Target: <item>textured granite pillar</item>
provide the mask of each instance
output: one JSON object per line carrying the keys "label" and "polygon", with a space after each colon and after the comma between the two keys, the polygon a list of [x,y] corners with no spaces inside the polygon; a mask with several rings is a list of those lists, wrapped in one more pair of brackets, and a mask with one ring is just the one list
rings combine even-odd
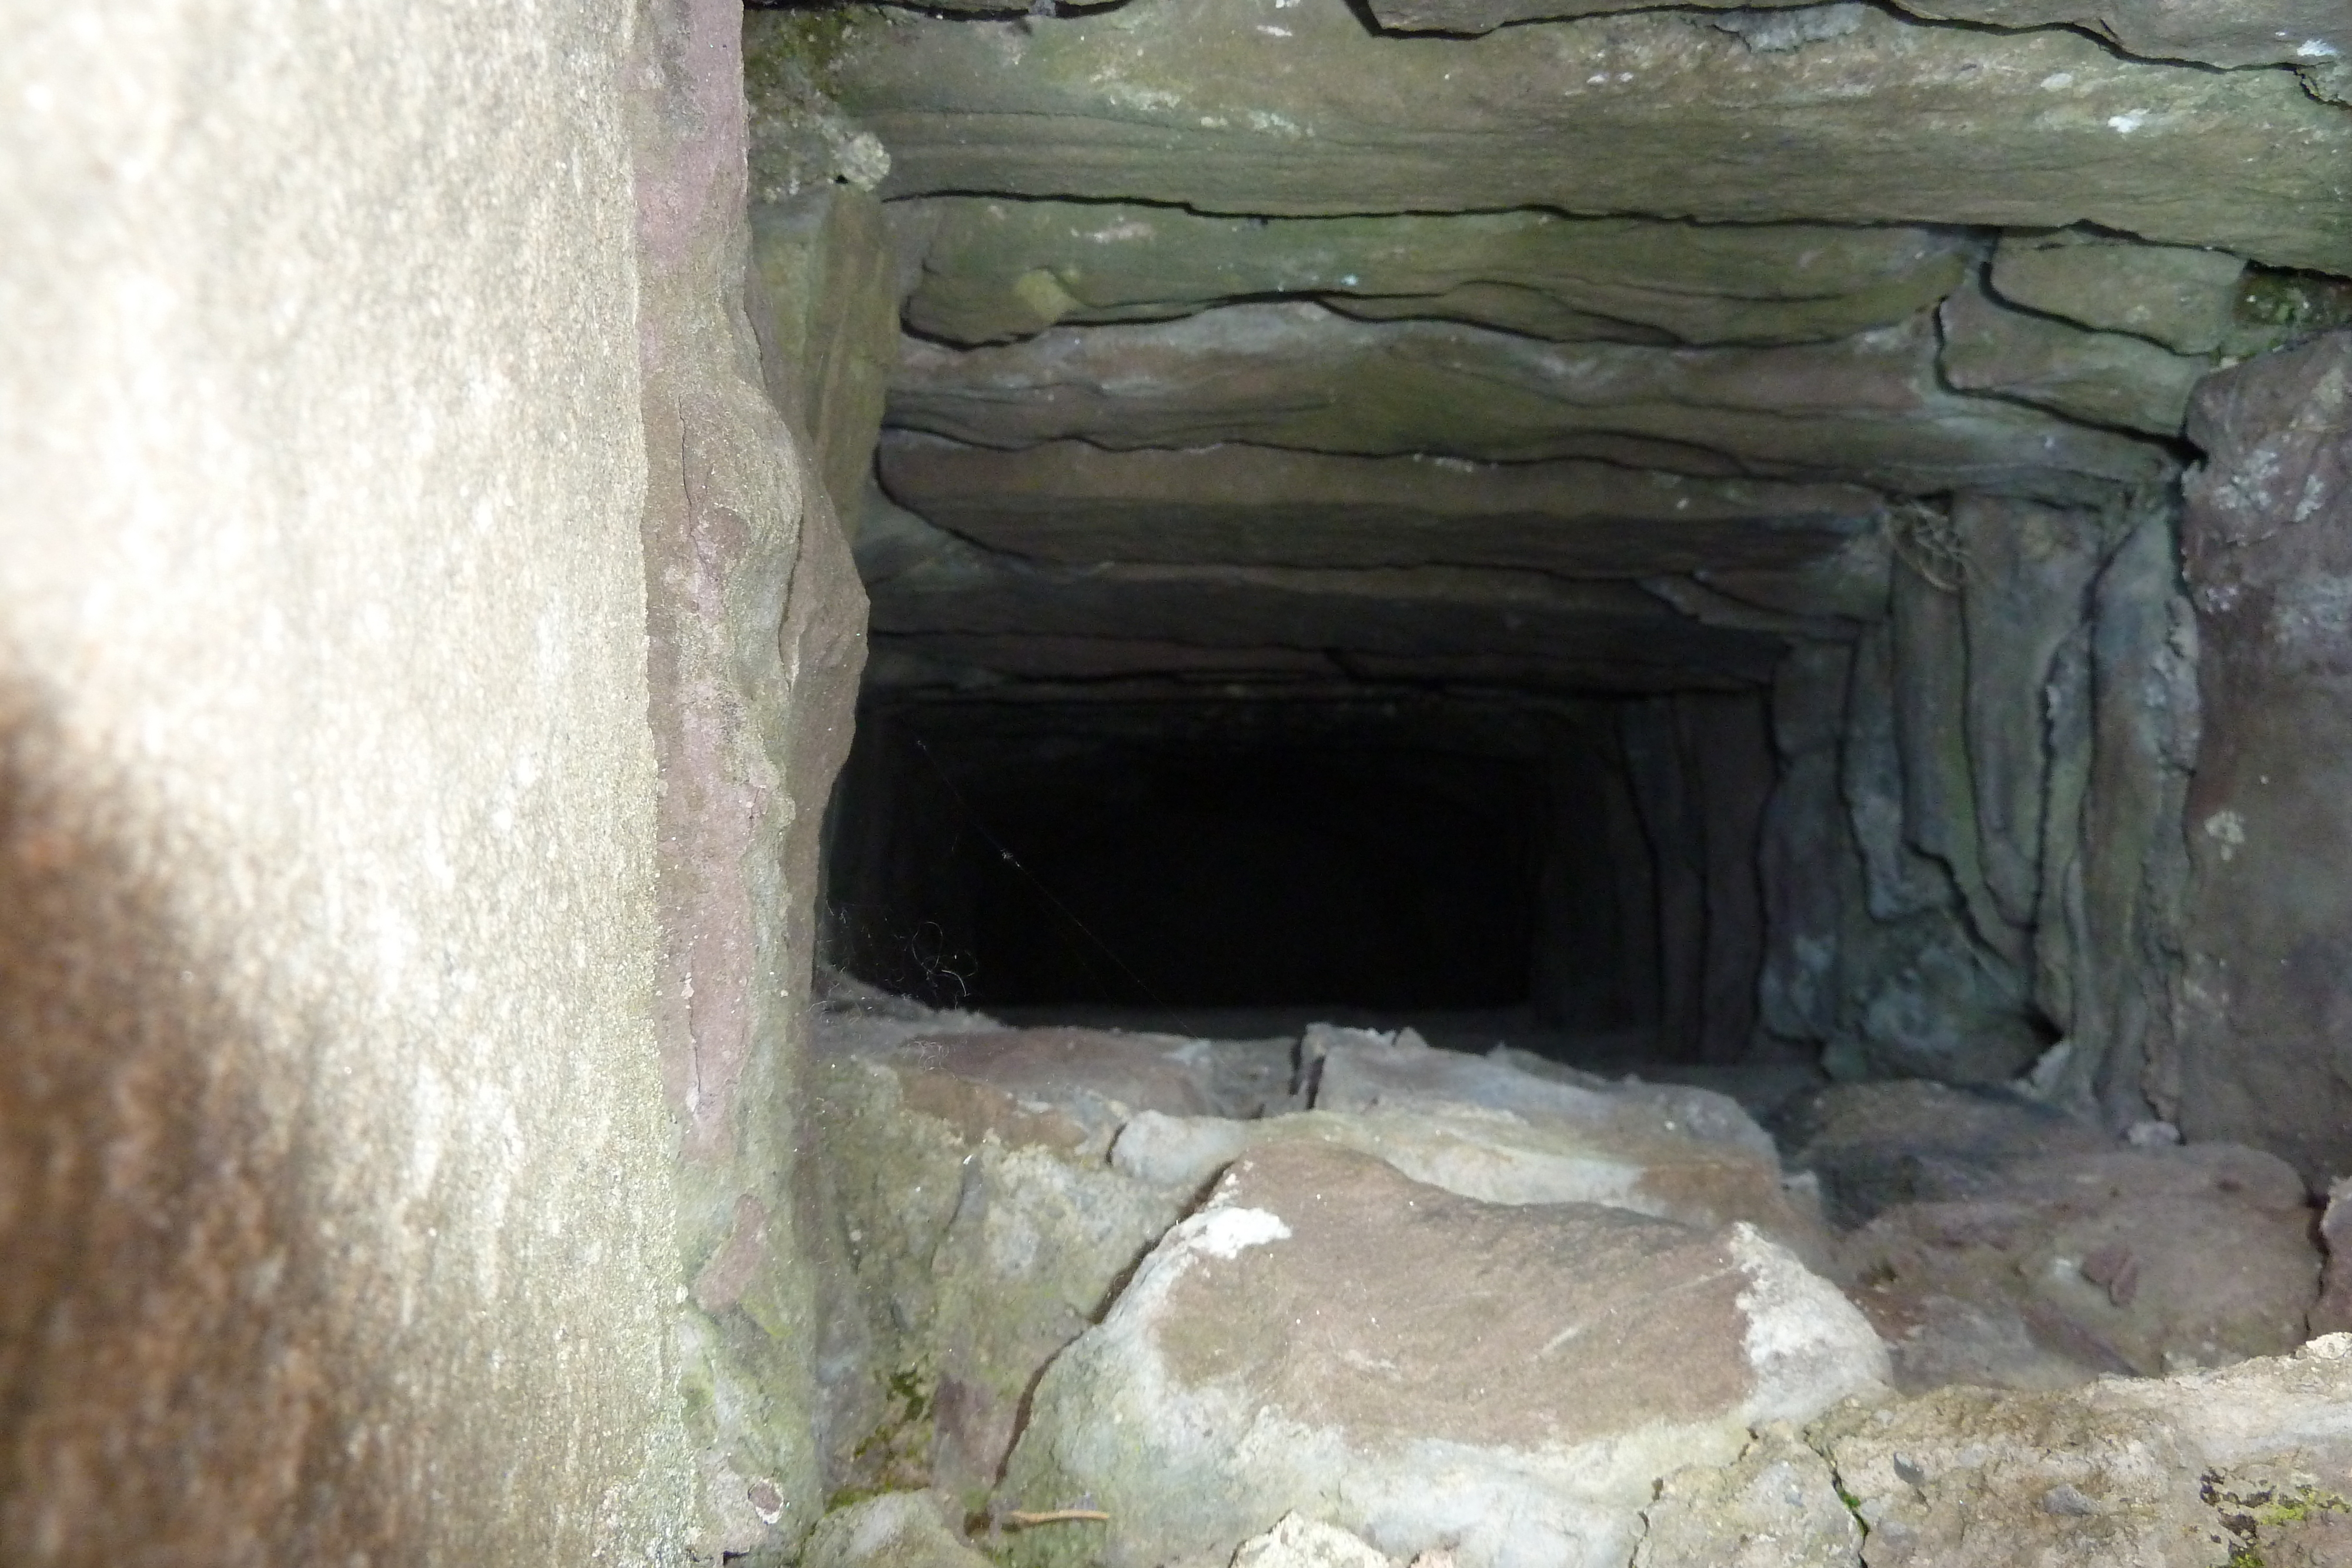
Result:
{"label": "textured granite pillar", "polygon": [[725,5],[338,7],[183,1],[58,7],[0,0],[0,301],[11,339],[0,363],[0,1561],[29,1564],[666,1563],[782,1556],[813,1521],[818,1486],[793,1156],[815,837],[856,671],[860,602],[836,531],[771,405],[746,317],[739,12]]}
{"label": "textured granite pillar", "polygon": [[0,360],[0,1559],[17,1565],[683,1562],[695,1523],[675,1357],[676,1153],[656,1054],[656,750],[647,716],[637,268],[626,14],[566,0],[528,7],[5,3],[0,9],[0,305],[11,339]]}

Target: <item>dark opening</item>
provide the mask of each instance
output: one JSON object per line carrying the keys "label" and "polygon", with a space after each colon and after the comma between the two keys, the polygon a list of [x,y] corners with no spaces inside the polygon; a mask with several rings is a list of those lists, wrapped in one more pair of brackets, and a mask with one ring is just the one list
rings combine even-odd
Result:
{"label": "dark opening", "polygon": [[1349,1003],[1401,1009],[1516,1006],[1528,995],[1537,781],[1527,763],[1402,750],[1219,749],[1190,753],[1146,744],[1060,747],[978,780],[966,796],[975,834],[985,821],[1017,860],[982,851],[974,934],[976,996],[992,1003],[1096,1000],[1212,1006]]}
{"label": "dark opening", "polygon": [[865,715],[831,824],[829,958],[864,978],[940,1005],[1003,1009],[1301,1009],[1398,1014],[1508,1009],[1542,1027],[1585,1035],[1638,1030],[1643,1051],[1670,1058],[1727,1060],[1748,1046],[1762,937],[1754,870],[1758,821],[1774,773],[1759,699],[1706,695],[1547,704],[1167,704],[1160,707],[972,702],[875,705]]}

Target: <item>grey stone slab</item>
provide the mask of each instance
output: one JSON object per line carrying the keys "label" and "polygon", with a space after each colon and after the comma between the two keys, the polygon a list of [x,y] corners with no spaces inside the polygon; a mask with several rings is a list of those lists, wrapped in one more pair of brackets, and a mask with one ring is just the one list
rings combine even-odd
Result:
{"label": "grey stone slab", "polygon": [[1750,222],[1935,222],[2055,229],[2084,222],[2165,243],[2218,246],[2273,265],[2352,272],[2352,204],[2345,201],[2352,123],[2284,71],[2221,72],[2127,59],[2082,34],[2056,28],[2008,35],[1912,23],[1870,9],[1853,31],[1788,51],[1761,51],[1699,18],[1661,11],[1509,27],[1471,41],[1370,34],[1339,0],[1144,0],[1090,17],[997,24],[869,14],[833,63],[842,103],[890,150],[889,195],[975,193],[1171,203],[1209,212],[1283,215],[1497,210],[1519,207]]}
{"label": "grey stone slab", "polygon": [[1450,322],[1360,322],[1307,303],[1238,305],[1163,323],[1055,329],[1017,343],[961,350],[908,338],[891,392],[891,423],[975,444],[1013,447],[1073,437],[1114,449],[1202,446],[1226,441],[1370,456],[1419,453],[1479,461],[1523,462],[1582,457],[1696,475],[1772,475],[1932,493],[1961,488],[2076,501],[2163,479],[2173,462],[2160,447],[1999,399],[1957,395],[1937,385],[1932,323],[1925,317],[1831,343],[1770,348],[1665,349],[1606,343],[1557,344]]}
{"label": "grey stone slab", "polygon": [[1020,664],[1035,663],[1045,647],[1061,673],[1078,674],[1089,646],[1103,655],[1102,673],[1139,670],[1150,643],[1196,651],[1185,660],[1163,652],[1171,669],[1234,668],[1234,659],[1206,660],[1205,651],[1278,649],[1286,666],[1308,653],[1375,678],[1448,678],[1566,686],[1588,680],[1605,689],[1643,689],[1676,678],[1715,687],[1765,681],[1783,643],[1776,636],[1699,624],[1631,583],[1566,583],[1528,574],[1433,568],[1352,571],[1263,568],[1133,567],[1040,570],[1001,561],[984,568],[914,568],[875,588],[872,618],[877,636],[943,639],[964,657],[986,657],[990,643]]}
{"label": "grey stone slab", "polygon": [[2210,354],[2229,338],[2246,264],[2225,251],[2150,245],[2063,231],[2051,235],[2004,235],[1994,252],[1990,275],[1991,292],[2011,303],[2105,331],[2131,333],[2186,354]]}
{"label": "grey stone slab", "polygon": [[1504,465],[1423,456],[1360,457],[1238,444],[1116,452],[1082,441],[1056,441],[1009,451],[896,432],[883,443],[880,476],[894,498],[934,523],[994,549],[1046,561],[1370,567],[1450,565],[1514,567],[1574,575],[1634,577],[1664,572],[1793,567],[1833,553],[1872,523],[1885,504],[1877,493],[1856,486],[1697,478],[1580,461]]}
{"label": "grey stone slab", "polygon": [[2111,40],[2129,54],[2227,67],[2284,65],[2321,68],[2352,52],[2352,17],[2334,0],[2236,0],[2227,5],[2183,4],[2179,0],[1898,0],[1904,9],[1923,17],[1957,20],[2005,28],[2074,26]]}
{"label": "grey stone slab", "polygon": [[1252,1151],[1227,1174],[1208,1204],[1166,1237],[1104,1319],[1048,1369],[998,1496],[1010,1507],[1042,1508],[1089,1494],[1109,1517],[1091,1540],[1063,1546],[1020,1538],[1013,1560],[1045,1564],[1079,1553],[1115,1565],[1221,1559],[1286,1511],[1306,1507],[1401,1559],[1442,1547],[1465,1568],[1621,1568],[1632,1552],[1660,1477],[1688,1465],[1737,1459],[1755,1424],[1811,1418],[1847,1396],[1877,1391],[1885,1351],[1851,1305],[1787,1253],[1738,1225],[1711,1232],[1580,1204],[1492,1206],[1407,1179],[1368,1155],[1287,1140]]}
{"label": "grey stone slab", "polygon": [[1265,220],[1221,216],[1161,206],[948,196],[904,204],[906,230],[920,244],[920,282],[907,304],[908,325],[925,334],[967,344],[1006,340],[1057,324],[1166,319],[1236,299],[1300,294],[1366,318],[1451,318],[1560,340],[1756,343],[1824,340],[1900,320],[1945,295],[1958,280],[1972,242],[1950,230],[1807,225],[1700,225],[1528,211]]}
{"label": "grey stone slab", "polygon": [[1938,310],[1945,340],[1939,364],[1951,386],[2034,403],[2087,423],[2164,436],[2179,434],[2194,384],[2209,367],[2209,361],[2175,353],[2142,338],[2121,333],[2086,330],[2050,318],[2010,310],[1972,287],[1955,293]]}

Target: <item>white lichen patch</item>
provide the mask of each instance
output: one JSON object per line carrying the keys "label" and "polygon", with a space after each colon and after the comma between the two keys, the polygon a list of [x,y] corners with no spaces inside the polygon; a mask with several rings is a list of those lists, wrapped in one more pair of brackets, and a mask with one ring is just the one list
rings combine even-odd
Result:
{"label": "white lichen patch", "polygon": [[1271,1211],[1255,1208],[1217,1208],[1202,1214],[1180,1228],[1179,1245],[1201,1255],[1229,1260],[1246,1249],[1289,1239],[1293,1234],[1287,1224]]}

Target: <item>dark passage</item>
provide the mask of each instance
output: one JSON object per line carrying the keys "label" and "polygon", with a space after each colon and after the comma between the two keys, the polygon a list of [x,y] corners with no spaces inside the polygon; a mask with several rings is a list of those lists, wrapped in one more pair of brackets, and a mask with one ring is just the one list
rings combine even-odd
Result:
{"label": "dark passage", "polygon": [[1237,1006],[1306,1002],[1419,1008],[1514,1005],[1527,997],[1537,780],[1525,764],[1405,751],[1216,750],[1192,756],[1147,746],[1111,745],[1003,770],[971,797],[971,808],[1020,859],[1017,866],[982,850],[974,926],[977,995],[987,1001],[1156,1000],[1174,1005]]}
{"label": "dark passage", "polygon": [[1754,873],[1757,817],[1772,775],[1758,703],[1748,697],[1706,696],[1543,704],[1462,702],[875,705],[865,714],[830,824],[829,959],[867,980],[943,1006],[1522,1010],[1545,1025],[1579,1031],[1644,1030],[1664,1056],[1724,1059],[1748,1043],[1759,942]]}
{"label": "dark passage", "polygon": [[1247,733],[1191,745],[1142,737],[924,735],[911,722],[898,729],[898,778],[880,792],[905,815],[897,822],[858,821],[874,803],[850,802],[845,830],[899,841],[866,858],[888,896],[836,883],[836,902],[861,967],[887,978],[980,1005],[1096,1002],[1177,1006],[1327,1004],[1406,1008],[1510,1007],[1527,999],[1541,833],[1541,774],[1529,760],[1363,744],[1317,747]]}

